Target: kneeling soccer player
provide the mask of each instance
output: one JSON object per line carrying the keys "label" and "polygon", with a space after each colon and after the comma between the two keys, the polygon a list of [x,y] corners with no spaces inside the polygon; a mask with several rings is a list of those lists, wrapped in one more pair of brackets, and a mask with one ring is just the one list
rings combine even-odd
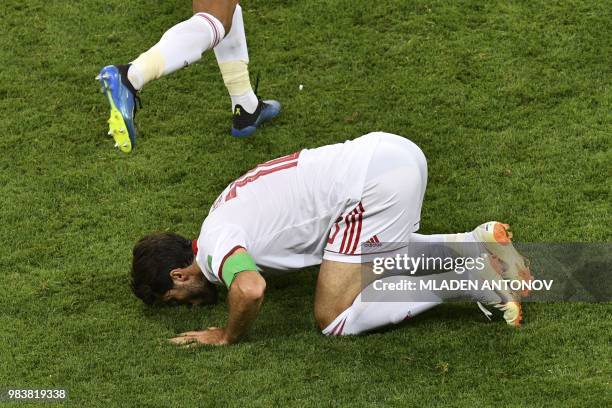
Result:
{"label": "kneeling soccer player", "polygon": [[[202,226],[199,238],[193,242],[172,233],[152,234],[141,239],[133,249],[132,291],[147,304],[160,303],[209,304],[217,301],[217,284],[228,287],[229,318],[225,327],[185,333],[174,339],[173,343],[231,344],[245,334],[256,318],[263,300],[266,283],[259,271],[297,269],[320,264],[314,307],[315,320],[325,335],[357,334],[402,321],[444,301],[443,295],[434,294],[426,301],[368,301],[362,298],[361,271],[363,243],[371,242],[404,243],[435,242],[445,249],[465,241],[482,245],[492,254],[483,273],[502,274],[507,279],[517,280],[530,278],[523,258],[513,248],[504,224],[492,222],[481,225],[471,232],[462,234],[424,235],[417,234],[427,178],[427,164],[423,153],[414,143],[397,135],[375,132],[345,143],[304,150],[261,164],[227,186],[214,203]],[[520,294],[497,292],[489,293],[485,299],[467,295],[502,309],[508,324],[518,326],[521,319]],[[489,245],[500,241],[504,246]]]}
{"label": "kneeling soccer player", "polygon": [[261,101],[252,88],[249,77],[248,66],[249,59],[241,7],[238,0],[193,0],[193,16],[167,30],[157,44],[142,54],[129,65],[110,65],[103,68],[97,78],[102,83],[102,90],[108,98],[111,108],[109,122],[109,133],[115,140],[115,146],[125,153],[130,152],[135,143],[136,133],[134,118],[136,109],[137,93],[147,83],[185,67],[199,60],[205,51],[213,49],[226,86],[231,97],[233,117],[231,134],[236,137],[245,137],[250,135],[263,123],[277,116],[280,112],[280,103],[273,100]]}

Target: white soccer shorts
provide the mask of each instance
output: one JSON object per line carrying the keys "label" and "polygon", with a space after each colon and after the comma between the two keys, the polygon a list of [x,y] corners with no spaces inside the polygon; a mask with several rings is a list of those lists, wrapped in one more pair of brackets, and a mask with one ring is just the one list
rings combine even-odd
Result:
{"label": "white soccer shorts", "polygon": [[412,233],[419,229],[420,215],[427,182],[427,165],[425,156],[419,147],[409,140],[397,135],[384,133],[371,159],[368,169],[361,200],[357,205],[347,209],[336,221],[329,234],[328,241],[324,251],[323,259],[340,262],[357,263],[369,262],[361,253],[380,256],[406,246]]}

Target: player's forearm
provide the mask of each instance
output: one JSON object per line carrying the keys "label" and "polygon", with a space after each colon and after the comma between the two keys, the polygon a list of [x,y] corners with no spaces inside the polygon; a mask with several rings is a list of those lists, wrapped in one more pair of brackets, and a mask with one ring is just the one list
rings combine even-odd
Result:
{"label": "player's forearm", "polygon": [[265,286],[265,280],[256,272],[247,271],[240,274],[232,284],[228,295],[229,315],[228,322],[226,328],[226,339],[229,344],[234,343],[240,339],[250,328],[258,315],[264,296]]}

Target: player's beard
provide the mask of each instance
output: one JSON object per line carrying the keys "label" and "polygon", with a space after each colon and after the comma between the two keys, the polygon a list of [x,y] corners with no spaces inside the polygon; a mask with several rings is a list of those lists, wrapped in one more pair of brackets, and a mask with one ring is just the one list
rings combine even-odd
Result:
{"label": "player's beard", "polygon": [[185,285],[184,289],[187,293],[187,297],[192,305],[208,305],[217,303],[217,291],[215,287],[203,277],[196,281]]}

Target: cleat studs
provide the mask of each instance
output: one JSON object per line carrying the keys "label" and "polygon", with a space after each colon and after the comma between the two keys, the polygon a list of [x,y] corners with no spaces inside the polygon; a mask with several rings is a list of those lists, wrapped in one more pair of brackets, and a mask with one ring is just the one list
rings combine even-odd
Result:
{"label": "cleat studs", "polygon": [[95,80],[99,81],[101,78],[102,77],[98,74],[95,78]]}
{"label": "cleat studs", "polygon": [[116,142],[114,145],[115,148],[118,148],[119,146],[118,142],[117,144]]}
{"label": "cleat studs", "polygon": [[125,128],[121,128],[123,129],[120,129],[120,133],[125,133]]}
{"label": "cleat studs", "polygon": [[122,144],[122,147],[128,147],[128,143],[126,142]]}
{"label": "cleat studs", "polygon": [[112,131],[110,129],[107,134],[110,135],[112,135]]}

